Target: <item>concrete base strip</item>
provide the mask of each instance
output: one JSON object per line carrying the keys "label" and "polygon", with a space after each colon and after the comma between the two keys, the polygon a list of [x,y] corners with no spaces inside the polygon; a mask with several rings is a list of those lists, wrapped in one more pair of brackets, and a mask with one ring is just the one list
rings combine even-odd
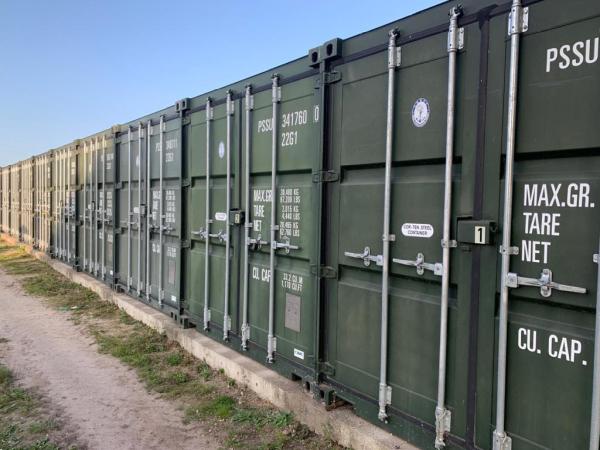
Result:
{"label": "concrete base strip", "polygon": [[116,305],[130,316],[180,344],[184,349],[199,359],[203,360],[214,369],[223,369],[227,376],[254,391],[258,396],[283,410],[292,412],[295,418],[315,432],[328,437],[342,445],[354,449],[377,450],[384,449],[417,450],[414,446],[373,425],[357,416],[347,407],[328,411],[298,384],[280,375],[242,354],[191,329],[183,329],[171,319],[158,311],[123,294],[117,293],[103,283],[84,273],[78,272],[69,266],[52,258],[47,255],[17,241],[14,237],[2,234],[3,238],[8,242],[20,245],[34,257],[47,263],[55,270],[70,280],[95,292],[102,300]]}

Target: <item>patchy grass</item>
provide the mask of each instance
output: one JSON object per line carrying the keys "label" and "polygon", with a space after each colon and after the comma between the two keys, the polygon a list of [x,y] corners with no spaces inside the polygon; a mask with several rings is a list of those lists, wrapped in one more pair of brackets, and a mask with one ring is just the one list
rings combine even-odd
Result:
{"label": "patchy grass", "polygon": [[[73,321],[81,325],[95,338],[100,352],[111,355],[136,370],[139,377],[149,389],[176,403],[183,412],[184,421],[190,424],[200,423],[221,439],[226,449],[340,449],[329,439],[317,436],[306,427],[295,421],[291,413],[278,411],[251,392],[226,376],[223,370],[214,370],[205,361],[199,361],[187,353],[176,343],[169,341],[166,337],[136,321],[115,306],[101,301],[95,293],[68,280],[53,270],[46,264],[31,257],[20,247],[10,246],[0,240],[0,267],[20,279],[25,292],[42,298],[51,306],[70,315]],[[34,430],[41,430],[53,424],[31,423]],[[0,436],[0,449],[4,450],[3,442]],[[53,447],[39,447],[47,450]],[[0,381],[3,376],[0,370]]]}
{"label": "patchy grass", "polygon": [[45,450],[74,449],[75,447],[57,443],[52,434],[60,429],[59,425],[45,410],[43,400],[36,394],[23,389],[16,384],[13,374],[6,366],[0,364],[0,450]]}

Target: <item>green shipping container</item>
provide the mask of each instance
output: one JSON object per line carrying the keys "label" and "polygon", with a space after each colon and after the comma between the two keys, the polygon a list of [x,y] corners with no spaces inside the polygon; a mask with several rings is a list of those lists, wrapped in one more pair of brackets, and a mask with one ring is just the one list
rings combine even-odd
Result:
{"label": "green shipping container", "polygon": [[10,176],[10,215],[9,224],[10,234],[14,237],[21,239],[21,179],[20,162],[9,166]]}
{"label": "green shipping container", "polygon": [[329,408],[348,402],[359,415],[423,448],[510,449],[599,449],[600,429],[599,203],[600,199],[600,4],[595,0],[538,0],[497,4],[479,0],[445,3],[352,38],[329,40],[296,60],[220,89],[176,102],[170,107],[1,170],[1,229],[30,242],[207,335],[298,381]]}

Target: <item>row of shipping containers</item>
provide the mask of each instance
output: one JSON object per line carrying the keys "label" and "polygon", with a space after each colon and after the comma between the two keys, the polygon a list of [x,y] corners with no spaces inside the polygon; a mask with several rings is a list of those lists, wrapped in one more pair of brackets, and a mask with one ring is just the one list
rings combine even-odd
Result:
{"label": "row of shipping containers", "polygon": [[600,4],[595,0],[544,0],[495,4],[480,0],[464,0],[461,6],[451,1],[346,40],[332,39],[298,59],[230,86],[176,102],[173,106],[1,169],[1,229],[172,317],[298,381],[329,408],[349,403],[359,415],[423,448],[514,449],[597,449],[600,424],[600,352],[597,315],[600,206]]}

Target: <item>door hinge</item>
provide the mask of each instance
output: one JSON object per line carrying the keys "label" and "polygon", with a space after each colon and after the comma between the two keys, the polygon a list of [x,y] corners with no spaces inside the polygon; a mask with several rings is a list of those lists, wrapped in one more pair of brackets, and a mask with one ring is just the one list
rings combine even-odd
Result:
{"label": "door hinge", "polygon": [[319,364],[319,371],[325,375],[328,376],[334,376],[335,374],[335,367],[330,364],[331,363],[326,362],[322,362],[320,363]]}
{"label": "door hinge", "polygon": [[184,187],[189,187],[190,185],[190,180],[188,179],[183,179],[181,183],[181,186]]}
{"label": "door hinge", "polygon": [[183,126],[188,125],[191,123],[191,116],[187,115],[188,116],[185,116],[181,119],[181,123]]}
{"label": "door hinge", "polygon": [[311,265],[311,273],[319,278],[328,278],[333,279],[337,278],[337,272],[333,267],[329,266],[322,265],[320,266],[315,265]]}
{"label": "door hinge", "polygon": [[317,80],[317,84],[316,88],[318,88],[324,85],[329,85],[341,81],[342,77],[341,72],[335,71],[331,71],[333,72],[324,72],[321,77],[321,78]]}
{"label": "door hinge", "polygon": [[529,8],[520,6],[513,6],[509,14],[508,21],[508,35],[510,36],[514,34],[524,33],[524,32],[528,31],[529,19]]}
{"label": "door hinge", "polygon": [[511,450],[512,446],[512,441],[510,437],[504,433],[499,433],[496,431],[494,431],[493,436],[493,450]]}
{"label": "door hinge", "polygon": [[326,84],[332,84],[341,81],[342,77],[341,72],[337,71],[333,71],[331,72],[327,72],[323,73],[323,83]]}
{"label": "door hinge", "polygon": [[313,182],[315,183],[332,182],[339,181],[339,174],[332,170],[328,170],[330,171],[319,171],[313,172]]}
{"label": "door hinge", "polygon": [[180,244],[180,248],[183,249],[191,248],[190,247],[190,242],[187,240],[182,240]]}

